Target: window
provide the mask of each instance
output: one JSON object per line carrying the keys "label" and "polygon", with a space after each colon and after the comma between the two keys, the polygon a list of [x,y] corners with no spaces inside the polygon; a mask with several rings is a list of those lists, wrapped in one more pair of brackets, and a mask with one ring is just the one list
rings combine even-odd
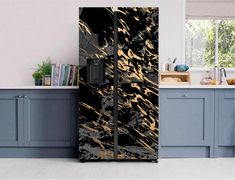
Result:
{"label": "window", "polygon": [[230,68],[235,68],[235,20],[214,20],[209,18],[207,19],[190,19],[186,20],[186,32],[185,36],[186,40],[185,44],[186,50],[185,48],[186,56],[186,63],[192,67],[209,67],[218,66]]}

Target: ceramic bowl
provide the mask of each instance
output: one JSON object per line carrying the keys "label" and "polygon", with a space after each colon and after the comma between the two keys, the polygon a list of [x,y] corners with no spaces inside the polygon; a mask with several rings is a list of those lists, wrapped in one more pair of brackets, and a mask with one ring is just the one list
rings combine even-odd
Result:
{"label": "ceramic bowl", "polygon": [[235,78],[231,78],[226,80],[228,85],[235,85]]}
{"label": "ceramic bowl", "polygon": [[180,72],[187,72],[185,71],[189,70],[189,66],[185,65],[176,65],[175,67],[175,71]]}

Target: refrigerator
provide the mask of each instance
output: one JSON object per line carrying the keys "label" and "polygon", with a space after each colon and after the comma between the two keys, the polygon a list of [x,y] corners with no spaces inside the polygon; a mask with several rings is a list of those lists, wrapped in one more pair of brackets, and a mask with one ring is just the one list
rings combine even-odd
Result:
{"label": "refrigerator", "polygon": [[92,161],[144,161],[157,162],[158,156],[158,137],[159,133],[158,102],[159,91],[158,84],[158,67],[159,55],[158,51],[159,33],[159,9],[156,7],[121,7],[117,8],[107,7],[84,7],[79,9],[79,85],[78,152],[78,158],[81,162]]}

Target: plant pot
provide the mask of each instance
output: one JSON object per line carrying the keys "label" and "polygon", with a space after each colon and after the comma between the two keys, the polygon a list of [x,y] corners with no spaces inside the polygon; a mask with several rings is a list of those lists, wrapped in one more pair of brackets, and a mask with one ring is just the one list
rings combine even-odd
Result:
{"label": "plant pot", "polygon": [[35,85],[36,86],[42,86],[42,79],[34,79]]}

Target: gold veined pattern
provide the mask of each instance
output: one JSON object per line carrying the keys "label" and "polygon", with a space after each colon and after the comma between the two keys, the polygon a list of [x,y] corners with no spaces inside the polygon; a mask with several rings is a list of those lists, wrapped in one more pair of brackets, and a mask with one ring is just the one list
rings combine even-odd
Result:
{"label": "gold veined pattern", "polygon": [[[79,160],[114,160],[114,148],[118,149],[117,159],[136,160],[146,159],[157,160],[158,132],[158,76],[158,8],[135,8],[119,8],[116,12],[118,17],[117,21],[118,25],[117,30],[118,42],[114,42],[114,8],[80,8],[79,33],[79,134]],[[87,83],[87,59],[97,59],[105,62],[105,73],[104,82],[95,84]],[[116,148],[114,141],[114,96],[118,95],[118,109],[117,126],[118,143]],[[118,69],[118,73],[114,75],[114,43],[117,43]],[[114,77],[118,77],[117,95],[114,91]]]}
{"label": "gold veined pattern", "polygon": [[[132,158],[139,159],[157,159],[158,133],[158,84],[157,86],[158,75],[158,8],[120,8],[118,9],[124,13],[118,14],[119,21],[119,25],[122,30],[118,32],[119,41],[118,42],[118,63],[119,89],[118,93],[119,99],[118,104],[119,134],[118,138],[119,144],[119,158],[124,159],[128,159]],[[128,28],[124,25],[128,23]]]}

